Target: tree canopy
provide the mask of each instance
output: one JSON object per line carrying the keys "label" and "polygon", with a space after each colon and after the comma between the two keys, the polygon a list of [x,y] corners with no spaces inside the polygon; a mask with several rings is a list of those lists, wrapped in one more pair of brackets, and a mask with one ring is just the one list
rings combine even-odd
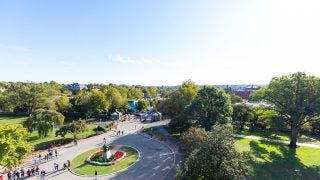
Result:
{"label": "tree canopy", "polygon": [[10,168],[14,167],[21,163],[27,154],[33,150],[33,148],[27,141],[27,130],[20,125],[0,125],[0,164]]}
{"label": "tree canopy", "polygon": [[40,137],[47,137],[49,133],[50,131],[51,133],[55,124],[63,124],[64,120],[65,117],[60,113],[56,111],[51,110],[47,110],[39,109],[31,113],[30,117],[24,122],[24,125],[28,130],[30,132],[37,130]]}
{"label": "tree canopy", "polygon": [[248,167],[245,161],[244,155],[240,153],[235,149],[232,134],[233,133],[231,124],[226,124],[222,125],[218,125],[214,126],[212,132],[208,132],[208,137],[199,145],[197,149],[193,150],[191,154],[187,158],[182,166],[177,169],[176,179],[188,179],[192,180],[197,179],[208,179],[212,180],[227,179],[244,179],[245,176],[248,175]]}
{"label": "tree canopy", "polygon": [[223,91],[225,90],[220,90],[214,87],[205,87],[199,91],[189,107],[186,110],[190,118],[195,124],[199,125],[207,130],[210,130],[212,126],[218,122],[223,123],[230,122],[232,114],[232,107],[231,103],[230,96]]}
{"label": "tree canopy", "polygon": [[254,117],[254,111],[249,106],[242,104],[238,104],[233,106],[233,113],[232,117],[233,121],[237,127],[242,131],[246,123],[250,122]]}
{"label": "tree canopy", "polygon": [[297,147],[297,139],[299,131],[302,125],[306,123],[311,121],[314,117],[318,115],[320,111],[320,78],[313,76],[307,76],[305,73],[299,72],[292,74],[273,78],[270,83],[266,86],[257,91],[252,94],[251,98],[257,100],[264,100],[273,105],[274,110],[284,117],[283,120],[287,122],[291,129],[290,143],[289,146],[293,147]]}

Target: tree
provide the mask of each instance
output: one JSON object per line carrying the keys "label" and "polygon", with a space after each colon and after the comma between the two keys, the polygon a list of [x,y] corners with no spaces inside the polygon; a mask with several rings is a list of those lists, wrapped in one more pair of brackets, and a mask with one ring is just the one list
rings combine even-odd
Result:
{"label": "tree", "polygon": [[222,125],[217,125],[213,127],[213,131],[207,134],[210,136],[196,149],[188,156],[184,164],[177,169],[176,179],[191,179],[189,180],[198,179],[208,179],[212,180],[227,179],[244,179],[245,176],[248,175],[248,167],[245,161],[244,155],[240,153],[235,149],[232,134],[233,133],[231,124],[226,124]]}
{"label": "tree", "polygon": [[27,132],[25,128],[24,128],[20,125],[0,125],[0,164],[11,169],[19,164],[20,164],[27,154],[33,150],[33,148],[27,141]]}
{"label": "tree", "polygon": [[307,76],[305,73],[299,72],[297,73],[273,78],[268,85],[253,93],[251,98],[258,100],[264,100],[273,105],[274,110],[284,117],[284,119],[291,129],[290,142],[289,146],[295,148],[297,147],[297,140],[299,131],[302,126],[306,123],[310,122],[312,118],[318,115],[320,111],[320,78],[312,76]]}
{"label": "tree", "polygon": [[239,130],[243,130],[244,127],[246,123],[250,122],[254,117],[254,113],[252,109],[248,106],[243,104],[238,104],[233,106],[233,113],[232,118],[234,123],[238,126]]}
{"label": "tree", "polygon": [[133,87],[128,87],[127,96],[127,97],[129,100],[132,99],[140,99],[144,97],[144,94],[141,89]]}
{"label": "tree", "polygon": [[252,108],[253,114],[254,112],[254,116],[250,121],[250,130],[252,130],[255,128],[259,128],[263,130],[267,129],[271,122],[272,117],[277,116],[279,116],[279,113],[272,108],[268,107],[258,106],[256,106]]}
{"label": "tree", "polygon": [[196,96],[199,90],[199,86],[198,86],[193,82],[191,80],[187,80],[182,83],[182,84],[178,89],[172,92],[169,96],[169,98],[161,102],[158,107],[161,110],[166,114],[167,114],[173,117],[169,125],[170,128],[174,131],[182,132],[186,130],[190,127],[190,122],[188,121],[188,117],[186,116],[185,109],[192,101]]}
{"label": "tree", "polygon": [[189,115],[189,117],[195,124],[199,125],[207,130],[210,130],[212,126],[216,124],[217,122],[224,123],[231,121],[232,109],[231,103],[230,96],[223,91],[225,90],[219,90],[214,87],[205,87],[199,91],[197,95],[192,102],[190,106],[186,110]]}
{"label": "tree", "polygon": [[95,90],[93,90],[91,95],[90,96],[90,104],[93,112],[99,113],[104,112],[106,112],[108,110],[109,104],[107,100],[105,95],[101,91]]}
{"label": "tree", "polygon": [[30,132],[34,132],[32,131],[37,130],[39,135],[41,138],[49,136],[48,135],[50,131],[51,133],[55,124],[59,123],[60,125],[63,124],[64,120],[65,117],[60,113],[56,111],[51,110],[47,110],[39,109],[33,112],[32,112],[30,116],[23,124],[28,130]]}
{"label": "tree", "polygon": [[139,100],[137,105],[137,109],[140,111],[144,110],[149,106],[149,102],[145,100]]}
{"label": "tree", "polygon": [[72,109],[72,105],[69,101],[69,98],[64,96],[60,97],[56,102],[56,105],[58,109],[57,110],[62,113],[66,113],[71,111]]}
{"label": "tree", "polygon": [[282,117],[278,115],[273,115],[272,117],[271,115],[270,125],[273,132],[275,133],[274,136],[277,137],[279,131],[282,131],[286,129],[286,124]]}
{"label": "tree", "polygon": [[110,88],[112,89],[108,90],[107,95],[106,93],[107,98],[111,105],[110,104],[110,109],[113,111],[117,109],[122,109],[120,108],[124,105],[123,104],[127,103],[126,100],[116,88]]}
{"label": "tree", "polygon": [[181,137],[179,139],[181,143],[181,149],[188,155],[193,151],[200,147],[202,143],[208,139],[208,133],[203,129],[194,127],[190,127],[186,132],[182,133]]}
{"label": "tree", "polygon": [[56,131],[56,136],[60,135],[62,137],[66,137],[64,136],[68,133],[72,133],[75,139],[79,133],[82,132],[86,131],[87,130],[87,126],[85,121],[80,119],[81,120],[75,121],[74,121],[71,123],[67,125],[65,125],[59,128],[60,129]]}

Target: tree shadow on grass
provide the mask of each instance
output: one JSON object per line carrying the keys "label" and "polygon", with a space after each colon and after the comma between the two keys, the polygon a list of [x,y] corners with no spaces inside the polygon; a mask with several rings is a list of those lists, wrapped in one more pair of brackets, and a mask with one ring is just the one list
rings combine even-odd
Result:
{"label": "tree shadow on grass", "polygon": [[[290,148],[287,146],[269,142],[263,141],[250,141],[251,153],[251,158],[249,161],[253,168],[253,179],[320,179],[320,166],[308,166],[304,165],[301,161],[296,155],[296,149]],[[265,146],[271,147],[271,149],[275,149],[278,151],[268,150]]]}

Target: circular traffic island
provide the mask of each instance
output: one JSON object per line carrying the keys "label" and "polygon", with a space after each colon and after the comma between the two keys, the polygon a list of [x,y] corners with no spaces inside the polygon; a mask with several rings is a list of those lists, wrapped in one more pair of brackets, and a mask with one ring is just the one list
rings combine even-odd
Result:
{"label": "circular traffic island", "polygon": [[109,148],[107,150],[105,147],[101,148],[96,148],[85,152],[79,155],[72,160],[70,170],[74,173],[79,175],[90,176],[94,176],[96,171],[98,175],[106,175],[120,171],[130,166],[135,163],[139,159],[139,155],[138,151],[134,148],[127,146],[122,146],[117,150],[112,152]]}

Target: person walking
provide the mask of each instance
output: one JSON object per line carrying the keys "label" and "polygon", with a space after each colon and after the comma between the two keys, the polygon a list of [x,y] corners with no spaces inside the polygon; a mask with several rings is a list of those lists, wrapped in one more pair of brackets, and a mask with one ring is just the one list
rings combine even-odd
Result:
{"label": "person walking", "polygon": [[41,171],[40,180],[45,180],[45,171],[43,170]]}
{"label": "person walking", "polygon": [[106,146],[106,138],[104,136],[103,141],[103,142]]}
{"label": "person walking", "polygon": [[67,160],[67,165],[69,171],[70,169],[71,164],[70,160]]}
{"label": "person walking", "polygon": [[124,132],[123,130],[122,133],[122,137],[124,133]]}
{"label": "person walking", "polygon": [[24,169],[21,169],[20,172],[21,178],[23,179],[25,175],[25,173]]}
{"label": "person walking", "polygon": [[33,166],[31,170],[31,175],[34,176],[35,174],[35,168]]}
{"label": "person walking", "polygon": [[20,174],[18,170],[16,170],[15,174],[17,179],[21,178],[20,177]]}
{"label": "person walking", "polygon": [[37,175],[39,175],[39,169],[40,171],[38,164],[35,170]]}
{"label": "person walking", "polygon": [[55,149],[55,156],[57,159],[58,154],[57,156],[58,152],[57,154],[57,149]]}
{"label": "person walking", "polygon": [[30,178],[31,176],[31,170],[29,168],[27,171],[27,177]]}
{"label": "person walking", "polygon": [[7,176],[8,180],[11,180],[12,175],[10,170],[7,174]]}

